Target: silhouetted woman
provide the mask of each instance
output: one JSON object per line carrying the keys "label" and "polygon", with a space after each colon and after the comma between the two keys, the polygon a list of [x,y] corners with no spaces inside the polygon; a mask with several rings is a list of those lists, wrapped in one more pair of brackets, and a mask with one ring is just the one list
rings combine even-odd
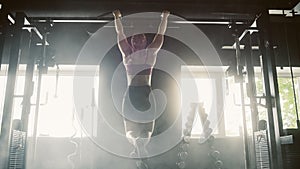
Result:
{"label": "silhouetted woman", "polygon": [[135,151],[130,155],[139,157],[147,155],[147,152],[145,147],[149,142],[153,132],[155,119],[154,118],[156,112],[155,99],[151,91],[151,82],[152,70],[155,64],[158,51],[161,49],[164,40],[164,36],[167,26],[167,20],[169,15],[169,11],[163,11],[161,17],[161,22],[159,26],[158,31],[153,40],[148,46],[145,34],[136,34],[132,36],[129,43],[124,33],[122,24],[120,19],[121,17],[121,12],[117,10],[113,12],[116,31],[117,32],[118,46],[122,54],[123,59],[123,63],[126,69],[128,86],[123,99],[122,112],[124,117],[124,121],[126,136],[130,143],[135,146]]}

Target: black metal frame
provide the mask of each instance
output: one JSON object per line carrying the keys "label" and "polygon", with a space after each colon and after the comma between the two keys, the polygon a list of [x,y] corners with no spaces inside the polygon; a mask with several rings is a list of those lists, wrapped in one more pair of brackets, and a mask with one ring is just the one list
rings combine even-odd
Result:
{"label": "black metal frame", "polygon": [[8,72],[6,87],[5,99],[4,104],[3,111],[3,115],[1,127],[0,144],[1,153],[0,160],[0,169],[7,169],[9,154],[10,137],[11,133],[12,117],[13,102],[16,78],[20,55],[19,49],[20,49],[22,33],[22,26],[23,28],[25,14],[23,13],[18,13],[20,12],[16,13],[16,22],[15,24],[11,26],[13,36],[12,39],[12,44],[10,50],[10,54]]}
{"label": "black metal frame", "polygon": [[[272,41],[270,33],[270,18],[267,12],[265,10],[257,21],[259,30],[260,44],[260,49],[262,56],[264,83],[266,98],[266,106],[268,114],[268,131],[270,155],[270,163],[272,169],[282,169],[282,159],[280,137],[283,133],[283,129],[279,96],[275,59],[273,49]],[[22,34],[22,28],[24,23],[25,13],[16,13],[16,23],[11,27],[13,36],[10,51],[9,66],[4,105],[3,118],[1,126],[0,145],[1,152],[0,155],[0,169],[6,169],[8,162],[8,151],[9,147],[12,118],[12,111],[14,95],[15,83],[17,75],[17,71],[20,55],[19,49],[20,50]],[[26,77],[23,100],[22,118],[23,126],[23,131],[27,131],[29,113],[31,104],[30,100],[33,90],[33,82],[32,82],[35,60],[35,58],[30,51],[28,53],[28,61],[26,71]],[[249,33],[249,38],[250,44],[246,46],[246,52],[249,54],[246,58],[246,64],[248,76],[248,85],[252,114],[252,123],[253,131],[257,131],[257,107],[255,86],[254,73],[251,50],[251,37]],[[27,45],[29,50],[33,45],[33,41],[31,41],[32,33],[29,34]],[[239,39],[236,37],[237,55],[241,55],[239,50]],[[249,167],[248,163],[249,157],[246,152],[246,166]],[[243,76],[241,71],[238,66],[238,75]],[[245,150],[248,150],[248,143],[246,140],[245,145]],[[244,130],[244,137],[247,139],[246,127]],[[4,42],[0,47],[0,52],[2,52]],[[4,40],[2,34],[0,41]],[[241,87],[243,87],[243,82],[241,81]],[[46,38],[44,44],[46,43]]]}
{"label": "black metal frame", "polygon": [[283,164],[282,163],[282,156],[281,149],[280,136],[283,132],[281,114],[278,85],[276,67],[274,54],[273,47],[270,30],[270,20],[267,9],[265,10],[257,21],[257,25],[259,30],[259,36],[260,42],[259,47],[261,52],[262,58],[263,75],[264,79],[265,94],[268,121],[268,133],[269,141],[270,159],[271,169],[282,169]]}
{"label": "black metal frame", "polygon": [[[1,125],[2,132],[0,136],[0,147],[1,151],[0,156],[0,169],[6,169],[8,166],[11,131],[13,112],[13,102],[16,95],[14,94],[15,84],[17,76],[17,71],[19,63],[20,57],[24,57],[27,58],[27,64],[25,77],[25,81],[24,94],[19,97],[23,97],[22,104],[22,110],[21,119],[22,125],[21,130],[27,134],[29,117],[31,105],[32,105],[30,101],[33,91],[34,86],[33,81],[34,68],[36,59],[34,55],[35,48],[35,44],[38,40],[37,39],[41,38],[38,34],[37,30],[34,26],[28,27],[27,25],[24,31],[24,22],[26,18],[25,13],[17,12],[15,16],[15,23],[7,29],[5,42],[10,43],[9,45],[5,44],[5,47],[10,48],[10,52],[8,74],[6,86],[5,100],[4,104],[3,115],[3,121]],[[26,168],[26,152],[23,159],[24,163],[21,168]],[[25,153],[27,150],[27,146],[25,146]],[[27,138],[24,143],[27,144]],[[25,30],[30,28],[30,31]]]}
{"label": "black metal frame", "polygon": [[251,115],[252,131],[251,138],[252,136],[252,141],[250,144],[251,148],[249,148],[250,153],[249,153],[251,161],[249,163],[251,167],[252,167],[256,166],[255,161],[256,157],[254,144],[255,142],[254,132],[257,131],[258,117],[258,111],[257,106],[258,106],[256,98],[257,93],[256,92],[255,72],[254,71],[253,56],[254,58],[252,51],[252,43],[251,32],[248,31],[245,36],[245,41],[248,42],[245,46],[245,61],[247,76],[248,82],[246,86],[247,88],[247,96],[249,97],[250,103]]}

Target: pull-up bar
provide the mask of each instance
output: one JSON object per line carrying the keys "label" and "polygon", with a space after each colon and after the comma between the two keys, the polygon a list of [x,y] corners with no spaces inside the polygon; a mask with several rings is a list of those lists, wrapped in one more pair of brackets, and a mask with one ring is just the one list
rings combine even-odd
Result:
{"label": "pull-up bar", "polygon": [[[24,30],[28,30],[29,32],[32,31],[35,33],[40,40],[43,40],[43,36],[37,28],[37,27],[31,24],[27,16],[24,17],[24,22],[22,28]],[[10,13],[9,15],[8,13],[7,18],[10,22],[11,24],[15,24],[15,22],[16,22],[14,18]],[[49,45],[48,41],[47,43],[46,41],[46,45]]]}
{"label": "pull-up bar", "polygon": [[[44,23],[49,21],[52,23],[108,23],[113,21],[113,19],[108,19],[90,18],[76,18],[70,17],[72,18],[36,18],[32,17],[34,18],[30,18],[31,21],[37,23]],[[216,21],[218,20],[191,20],[187,21],[179,20],[170,20],[169,23],[180,24],[201,24],[220,25],[227,25],[233,23],[230,21],[226,21],[222,20]],[[247,24],[246,22],[240,21],[236,21],[235,24],[240,25]],[[131,20],[136,20],[141,21],[142,18],[128,18]],[[152,19],[146,18],[147,22]]]}

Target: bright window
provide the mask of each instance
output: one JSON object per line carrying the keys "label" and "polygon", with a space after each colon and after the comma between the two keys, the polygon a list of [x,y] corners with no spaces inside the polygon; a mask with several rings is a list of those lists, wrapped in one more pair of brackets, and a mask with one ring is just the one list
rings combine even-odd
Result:
{"label": "bright window", "polygon": [[[294,85],[293,83],[291,73],[291,69],[288,67],[283,67],[279,68],[278,66],[277,70],[278,74],[278,85],[280,98],[281,110],[283,125],[283,129],[288,129],[297,128],[297,111],[299,115],[299,91],[300,93],[299,87],[300,83],[299,82],[300,72],[300,68],[295,67],[291,68],[293,69]],[[297,102],[295,105],[295,98]],[[294,93],[294,89],[295,91],[295,96]]]}
{"label": "bright window", "polygon": [[[235,82],[234,77],[226,77],[224,73],[227,67],[213,67],[191,66],[182,67],[182,78],[181,82],[182,88],[182,127],[184,130],[190,109],[190,103],[195,102],[202,102],[211,125],[209,127],[213,129],[213,134],[220,137],[229,136],[239,136],[242,131],[242,118],[241,93],[240,84]],[[202,132],[202,125],[198,114],[196,114],[193,125],[192,134],[191,132],[192,137],[198,137]],[[250,107],[246,105],[246,118],[247,128],[250,134],[251,132],[251,116]],[[249,103],[249,99],[246,94],[246,88],[244,85],[244,94],[245,104]]]}
{"label": "bright window", "polygon": [[[64,68],[64,66],[60,66],[60,72],[61,74],[58,79],[57,88],[56,87],[56,76],[51,73],[52,69],[48,75],[43,75],[42,85],[41,100],[47,100],[45,104],[40,106],[38,128],[38,136],[65,137],[69,137],[75,134],[76,131],[76,136],[85,135],[85,133],[82,133],[82,127],[84,127],[84,130],[90,134],[93,132],[95,133],[97,129],[97,121],[94,120],[97,113],[97,111],[93,112],[95,114],[91,115],[92,104],[91,102],[78,110],[77,111],[74,105],[73,94],[73,86],[74,78],[73,73],[75,69],[75,66],[69,66]],[[94,77],[88,77],[90,78],[94,78],[95,84],[94,97],[96,98],[95,102],[97,102],[98,90],[98,77],[96,76]],[[80,78],[84,78],[90,75],[80,75]],[[84,124],[92,124],[88,126]],[[99,70],[96,67],[95,70]],[[88,91],[87,89],[81,89]],[[83,126],[79,126],[82,124]]]}
{"label": "bright window", "polygon": [[[75,66],[64,65],[60,65],[58,82],[56,78],[56,68],[49,68],[48,73],[42,75],[42,84],[40,100],[40,107],[38,113],[38,119],[37,136],[60,137],[69,137],[74,135],[79,136],[86,134],[81,130],[82,128],[78,122],[80,117],[84,124],[93,124],[93,126],[84,126],[86,132],[90,133],[91,129],[96,134],[97,121],[92,119],[91,110],[91,105],[87,105],[78,112],[76,114],[73,101],[73,83],[74,77],[73,77]],[[31,101],[32,105],[29,119],[28,136],[32,136],[33,134],[35,112],[36,106],[34,105],[36,102],[37,86],[38,82],[37,75],[37,71],[36,71],[33,78],[34,84],[34,92]],[[25,65],[19,65],[18,75],[16,80],[15,95],[23,95],[24,91],[25,75]],[[13,119],[20,119],[22,110],[22,97],[14,97],[13,114]],[[5,72],[1,72],[0,81],[1,79],[0,88],[1,114],[3,108],[6,80],[6,76]],[[97,104],[98,88],[98,75],[95,71],[96,74],[94,78],[95,86],[94,94]],[[79,75],[84,77],[91,76],[84,73]],[[98,71],[98,68],[93,69]]]}
{"label": "bright window", "polygon": [[[182,129],[186,128],[186,124],[190,110],[191,110],[190,104],[194,102],[198,103],[202,103],[209,120],[210,124],[209,128],[213,129],[213,134],[221,136],[225,135],[224,124],[224,115],[225,83],[224,75],[225,67],[213,67],[191,66],[183,66],[182,69],[181,84],[182,106]],[[196,111],[191,134],[192,137],[199,137],[202,133],[202,126],[201,122],[200,117]]]}
{"label": "bright window", "polygon": [[[205,79],[197,78],[195,79],[183,78],[181,82],[182,100],[182,111],[183,115],[182,120],[183,128],[185,128],[185,125],[187,121],[188,114],[191,110],[190,103],[202,103],[209,120],[210,120],[211,124],[211,128],[215,129],[214,130],[214,134],[218,132],[217,124],[218,120],[216,113],[216,103],[215,84],[215,80],[213,79]],[[192,136],[196,136],[201,134],[202,130],[202,125],[200,121],[200,117],[196,111],[196,114],[192,131]]]}

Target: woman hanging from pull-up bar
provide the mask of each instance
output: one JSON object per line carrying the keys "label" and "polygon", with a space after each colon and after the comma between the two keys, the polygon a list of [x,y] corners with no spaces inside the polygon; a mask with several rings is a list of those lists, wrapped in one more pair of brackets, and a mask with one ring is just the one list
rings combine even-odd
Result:
{"label": "woman hanging from pull-up bar", "polygon": [[154,118],[156,109],[154,96],[151,92],[151,82],[152,70],[155,64],[158,51],[161,49],[164,40],[164,36],[167,26],[167,20],[170,13],[169,11],[163,11],[161,17],[161,22],[159,26],[158,31],[153,40],[148,46],[145,34],[136,34],[132,36],[129,43],[124,33],[122,24],[120,19],[121,17],[121,12],[117,10],[113,12],[116,31],[117,32],[118,46],[122,54],[123,59],[123,63],[126,69],[127,75],[128,86],[123,98],[122,113],[123,113],[126,137],[135,148],[135,149],[130,155],[134,157],[140,157],[147,156],[146,146],[149,142],[153,132],[155,120]]}

